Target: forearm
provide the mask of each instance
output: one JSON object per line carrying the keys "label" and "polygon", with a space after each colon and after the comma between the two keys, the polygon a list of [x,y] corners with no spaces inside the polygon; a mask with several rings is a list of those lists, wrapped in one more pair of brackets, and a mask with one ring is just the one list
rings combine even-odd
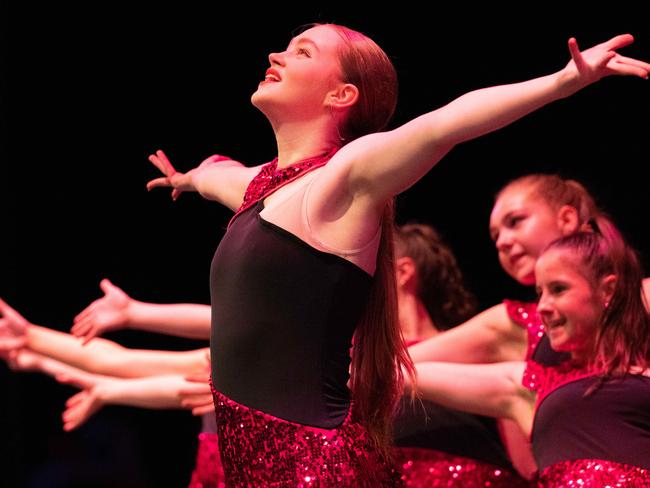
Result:
{"label": "forearm", "polygon": [[35,356],[34,361],[34,369],[40,372],[48,375],[52,377],[55,377],[63,375],[69,375],[77,378],[84,378],[88,379],[100,377],[102,375],[98,375],[81,370],[70,365],[49,357],[34,353]]}
{"label": "forearm", "polygon": [[129,305],[127,313],[128,319],[128,326],[132,328],[190,338],[201,339],[209,339],[211,323],[211,309],[209,305],[197,304],[156,304],[141,302],[133,300]]}
{"label": "forearm", "polygon": [[172,375],[167,375],[148,378],[127,379],[112,381],[97,387],[97,394],[103,404],[123,405],[143,408],[160,409],[170,409],[181,408],[181,397],[179,392],[190,384],[182,376]]}
{"label": "forearm", "polygon": [[71,335],[31,324],[27,330],[27,345],[30,350],[92,373],[127,378],[165,374],[190,374],[204,369],[207,364],[207,357],[204,350],[179,352],[169,351],[156,351],[133,349],[128,349],[105,339],[97,338],[85,345]]}
{"label": "forearm", "polygon": [[243,200],[245,191],[251,179],[257,172],[260,168],[249,168],[236,161],[222,161],[197,168],[191,172],[191,180],[194,187],[204,198],[216,201],[235,211],[239,208]]}
{"label": "forearm", "polygon": [[434,337],[409,347],[409,353],[414,362],[437,361],[468,363],[487,363],[523,360],[525,356],[527,337],[525,329],[515,324],[509,318],[504,304],[498,304],[486,310],[464,323]]}
{"label": "forearm", "polygon": [[498,335],[485,328],[459,326],[455,328],[418,343],[409,347],[408,351],[414,363],[433,361],[439,361],[459,363],[489,363],[494,362],[498,355]]}
{"label": "forearm", "polygon": [[34,352],[57,360],[83,370],[97,372],[103,368],[102,364],[106,362],[109,357],[113,358],[120,357],[124,348],[116,343],[103,339],[96,339],[91,343],[84,346],[79,339],[69,334],[33,324],[29,324],[26,333],[27,347]]}
{"label": "forearm", "polygon": [[346,152],[341,151],[341,157],[347,157],[349,170],[345,177],[351,194],[369,197],[371,202],[378,202],[382,206],[386,198],[404,191],[425,175],[446,154],[456,145],[463,142],[502,128],[541,107],[570,93],[562,74],[558,73],[519,83],[490,87],[465,94],[445,106],[421,116],[392,131],[369,135],[351,143]]}
{"label": "forearm", "polygon": [[428,362],[415,364],[417,376],[416,389],[424,398],[448,407],[476,414],[489,416],[515,419],[516,405],[527,397],[523,389],[519,384],[524,367],[524,363],[502,363],[486,365],[474,365]]}
{"label": "forearm", "polygon": [[439,144],[447,146],[460,143],[499,129],[513,122],[547,104],[561,98],[568,96],[579,89],[562,70],[553,74],[518,83],[490,87],[469,92],[429,115],[432,121],[432,130],[439,135]]}

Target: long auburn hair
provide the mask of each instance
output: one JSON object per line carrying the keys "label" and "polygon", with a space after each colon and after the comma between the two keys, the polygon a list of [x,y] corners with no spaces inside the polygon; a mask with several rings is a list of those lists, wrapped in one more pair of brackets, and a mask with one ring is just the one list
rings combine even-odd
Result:
{"label": "long auburn hair", "polygon": [[413,223],[395,227],[396,258],[407,256],[412,259],[416,267],[417,279],[417,295],[424,305],[436,328],[440,330],[447,330],[465,321],[475,314],[477,305],[475,297],[465,287],[463,277],[453,253],[437,231],[429,225]]}
{"label": "long auburn hair", "polygon": [[584,231],[560,238],[549,245],[546,250],[554,249],[571,253],[577,258],[579,271],[590,283],[593,291],[607,275],[614,275],[616,279],[613,295],[605,307],[600,320],[589,365],[602,372],[603,377],[619,376],[630,372],[633,367],[639,367],[644,370],[650,366],[650,320],[642,290],[643,271],[636,251],[625,242],[618,230],[608,218],[602,216],[590,222],[593,231]]}
{"label": "long auburn hair", "polygon": [[[350,385],[355,415],[366,427],[377,447],[387,454],[391,439],[391,428],[394,413],[403,389],[404,371],[414,379],[415,371],[402,338],[398,321],[396,287],[394,269],[394,245],[393,241],[394,199],[386,203],[381,222],[382,230],[377,259],[377,265],[367,305],[354,333]],[[375,42],[360,32],[335,24],[311,24],[325,25],[335,30],[342,39],[339,55],[343,81],[356,85],[359,91],[358,101],[349,109],[342,126],[338,129],[342,142],[346,144],[359,137],[385,129],[394,113],[397,101],[397,75],[389,58]]]}

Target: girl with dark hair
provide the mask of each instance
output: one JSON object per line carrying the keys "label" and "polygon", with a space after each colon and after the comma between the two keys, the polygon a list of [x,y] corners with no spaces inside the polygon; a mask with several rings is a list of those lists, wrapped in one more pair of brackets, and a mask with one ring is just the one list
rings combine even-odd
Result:
{"label": "girl with dark hair", "polygon": [[[504,448],[494,419],[447,408],[425,400],[414,402],[411,398],[403,397],[394,426],[394,448],[392,453],[405,485],[414,488],[436,486],[465,488],[494,487],[513,488],[527,486],[527,482],[515,473]],[[451,250],[431,226],[420,224],[409,224],[395,228],[395,267],[400,328],[407,345],[414,344],[429,337],[442,335],[475,313],[476,302],[473,296],[465,287],[461,271]]]}

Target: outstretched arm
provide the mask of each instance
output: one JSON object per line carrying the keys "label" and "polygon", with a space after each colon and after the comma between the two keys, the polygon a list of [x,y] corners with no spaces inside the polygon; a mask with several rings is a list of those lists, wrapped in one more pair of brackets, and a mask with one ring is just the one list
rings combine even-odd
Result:
{"label": "outstretched arm", "polygon": [[105,339],[97,339],[90,344],[84,345],[74,336],[30,323],[8,304],[0,299],[0,351],[8,352],[10,348],[7,343],[13,341],[35,352],[90,372],[121,377],[135,377],[165,374],[192,374],[205,371],[209,364],[209,352],[208,348],[182,352],[133,349],[124,348],[116,343]]}
{"label": "outstretched arm", "polygon": [[344,147],[336,156],[347,181],[347,191],[354,196],[365,196],[381,209],[388,198],[403,191],[416,182],[451,149],[458,144],[506,126],[529,113],[555,100],[566,97],[608,75],[631,75],[647,78],[650,71],[650,64],[622,56],[615,51],[633,42],[633,37],[627,34],[616,37],[580,53],[575,39],[569,39],[569,48],[572,59],[565,68],[553,74],[520,83],[492,87],[470,92],[439,109],[424,115],[390,132],[373,134],[361,138]]}
{"label": "outstretched arm", "polygon": [[507,361],[519,361],[525,359],[527,343],[527,333],[525,329],[511,321],[508,315],[504,304],[498,304],[470,319],[466,322],[443,333],[409,347],[409,354],[414,362],[437,361],[468,363],[489,363]]}
{"label": "outstretched arm", "polygon": [[191,338],[206,339],[210,338],[211,310],[210,305],[196,304],[157,304],[137,301],[133,299],[122,290],[111,283],[107,278],[99,282],[104,296],[96,300],[75,317],[71,333],[78,337],[82,337],[85,344],[93,338],[111,330],[131,328]]}
{"label": "outstretched arm", "polygon": [[68,334],[32,324],[27,329],[26,335],[27,345],[31,350],[93,373],[128,378],[169,374],[191,374],[205,369],[209,363],[209,354],[208,349],[201,349],[183,352],[134,349],[125,348],[114,342],[99,338],[84,346],[77,338]]}
{"label": "outstretched arm", "polygon": [[426,399],[448,407],[476,414],[514,419],[525,432],[530,434],[534,413],[535,394],[521,385],[525,362],[509,362],[479,365],[428,362],[416,364],[417,378],[415,389]]}
{"label": "outstretched arm", "polygon": [[149,155],[149,160],[165,175],[150,181],[147,185],[148,190],[158,187],[172,187],[172,197],[175,201],[183,191],[195,191],[200,193],[204,198],[216,201],[235,211],[240,207],[246,189],[251,180],[259,171],[260,167],[246,167],[240,163],[223,156],[215,155],[206,159],[197,167],[185,173],[181,173],[176,170],[162,150],[158,150],[155,154]]}
{"label": "outstretched arm", "polygon": [[10,353],[2,353],[0,355],[7,363],[12,370],[20,372],[38,372],[46,374],[53,377],[57,377],[63,375],[74,377],[81,381],[96,378],[108,378],[106,377],[86,372],[52,358],[37,353],[25,348],[15,350]]}
{"label": "outstretched arm", "polygon": [[72,374],[64,374],[56,377],[60,381],[83,389],[66,402],[66,409],[63,414],[64,430],[69,431],[78,427],[97,411],[105,405],[122,405],[154,409],[166,409],[183,408],[180,391],[192,391],[198,395],[209,391],[209,385],[192,383],[177,375],[170,375],[131,379],[121,379],[102,377],[83,377]]}

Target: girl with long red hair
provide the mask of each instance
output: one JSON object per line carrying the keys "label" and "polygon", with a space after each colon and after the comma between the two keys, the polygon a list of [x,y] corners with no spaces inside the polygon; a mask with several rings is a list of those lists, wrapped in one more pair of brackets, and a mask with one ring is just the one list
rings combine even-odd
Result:
{"label": "girl with long red hair", "polygon": [[[393,407],[401,394],[401,364],[411,370],[397,324],[391,231],[393,197],[415,183],[457,144],[505,126],[544,105],[569,95],[611,73],[647,77],[650,64],[621,56],[615,51],[633,41],[630,35],[619,36],[581,53],[574,38],[568,42],[572,60],[556,73],[525,82],[477,90],[393,130],[382,133],[395,109],[396,75],[387,55],[370,39],[350,29],[330,24],[312,27],[292,39],[286,51],[269,55],[270,67],[251,100],[265,114],[275,133],[279,155],[272,163],[251,169],[217,156],[185,174],[176,171],[161,151],[149,158],[166,175],[151,182],[149,187],[172,186],[173,196],[190,189],[230,207],[236,213],[213,259],[211,274],[212,306],[212,372],[220,447],[226,476],[233,486],[261,485],[394,486],[397,476],[384,459]],[[347,387],[350,345],[354,336],[350,392]]]}

